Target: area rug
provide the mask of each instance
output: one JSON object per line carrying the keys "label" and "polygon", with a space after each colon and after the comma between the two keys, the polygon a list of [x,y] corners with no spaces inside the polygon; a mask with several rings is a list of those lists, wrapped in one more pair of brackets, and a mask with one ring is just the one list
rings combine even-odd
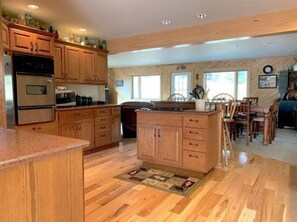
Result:
{"label": "area rug", "polygon": [[141,166],[137,166],[130,170],[115,177],[115,178],[150,187],[177,194],[185,196],[189,196],[198,188],[202,181],[202,178],[189,177],[189,176],[174,173],[157,169]]}

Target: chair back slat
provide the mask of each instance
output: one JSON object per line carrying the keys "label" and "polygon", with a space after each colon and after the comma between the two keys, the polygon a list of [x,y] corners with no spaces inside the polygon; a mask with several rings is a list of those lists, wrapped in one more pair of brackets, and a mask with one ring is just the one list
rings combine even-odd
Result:
{"label": "chair back slat", "polygon": [[170,95],[167,100],[170,101],[182,101],[182,102],[186,101],[185,97],[181,94],[179,93],[175,93],[171,95]]}

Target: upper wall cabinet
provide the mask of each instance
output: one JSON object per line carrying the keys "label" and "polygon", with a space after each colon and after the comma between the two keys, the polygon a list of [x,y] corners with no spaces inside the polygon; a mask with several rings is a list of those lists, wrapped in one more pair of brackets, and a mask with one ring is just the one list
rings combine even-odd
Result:
{"label": "upper wall cabinet", "polygon": [[107,59],[107,55],[106,55],[99,53],[96,56],[96,71],[95,80],[97,84],[107,84],[108,68]]}
{"label": "upper wall cabinet", "polygon": [[10,28],[10,50],[16,52],[26,53],[39,55],[46,56],[53,56],[53,48],[54,40],[53,36],[49,36],[31,32],[32,31],[23,30],[15,28]]}
{"label": "upper wall cabinet", "polygon": [[9,50],[9,30],[7,24],[7,23],[3,18],[2,23],[2,34],[3,46],[4,50]]}
{"label": "upper wall cabinet", "polygon": [[63,42],[64,41],[57,40],[54,45],[55,74],[55,78],[56,82],[65,83],[71,83],[94,84],[106,84],[107,76],[107,52],[103,52],[97,49],[93,49],[89,47],[81,46],[75,44]]}
{"label": "upper wall cabinet", "polygon": [[91,50],[83,49],[81,51],[81,69],[82,79],[81,79],[83,83],[94,83],[96,79],[95,78],[95,51]]}

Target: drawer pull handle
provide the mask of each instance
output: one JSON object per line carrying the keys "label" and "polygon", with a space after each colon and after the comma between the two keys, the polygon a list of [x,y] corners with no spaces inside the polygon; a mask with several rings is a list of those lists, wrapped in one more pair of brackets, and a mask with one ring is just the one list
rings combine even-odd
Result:
{"label": "drawer pull handle", "polygon": [[188,132],[191,134],[199,134],[199,132],[191,131]]}
{"label": "drawer pull handle", "polygon": [[105,137],[107,135],[104,134],[102,135],[99,136],[101,137]]}
{"label": "drawer pull handle", "polygon": [[100,127],[100,129],[105,129],[107,127]]}
{"label": "drawer pull handle", "polygon": [[199,144],[194,144],[190,142],[189,145],[193,145],[197,147],[198,145]]}
{"label": "drawer pull handle", "polygon": [[200,120],[195,120],[191,119],[188,121],[193,122],[194,122],[198,123],[199,121]]}
{"label": "drawer pull handle", "polygon": [[37,128],[33,127],[32,130],[35,130]]}
{"label": "drawer pull handle", "polygon": [[189,158],[190,157],[198,158],[198,155],[195,155],[189,154]]}

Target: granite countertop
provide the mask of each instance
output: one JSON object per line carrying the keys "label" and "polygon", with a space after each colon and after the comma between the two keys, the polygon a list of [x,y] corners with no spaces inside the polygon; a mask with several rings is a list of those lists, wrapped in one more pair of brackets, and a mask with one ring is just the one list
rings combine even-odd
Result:
{"label": "granite countertop", "polygon": [[89,141],[75,139],[50,135],[19,130],[7,129],[0,128],[0,169],[11,167],[22,163],[27,162],[33,161],[62,152],[65,152],[72,149],[81,148],[85,147],[89,145]]}
{"label": "granite countertop", "polygon": [[55,109],[58,111],[74,110],[83,109],[91,109],[100,108],[111,107],[120,106],[120,104],[104,104],[100,105],[89,105],[81,106],[65,107],[59,107]]}

